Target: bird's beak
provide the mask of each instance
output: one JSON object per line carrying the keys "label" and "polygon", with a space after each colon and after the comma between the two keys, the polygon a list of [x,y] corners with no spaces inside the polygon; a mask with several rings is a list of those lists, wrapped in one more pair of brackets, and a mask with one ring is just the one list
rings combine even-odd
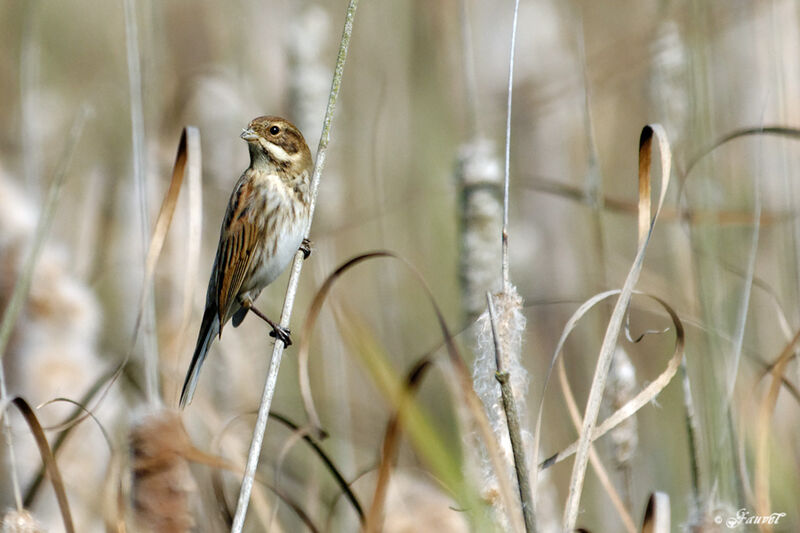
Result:
{"label": "bird's beak", "polygon": [[248,128],[243,130],[240,136],[243,139],[248,142],[252,142],[257,141],[258,137],[258,136],[252,129]]}

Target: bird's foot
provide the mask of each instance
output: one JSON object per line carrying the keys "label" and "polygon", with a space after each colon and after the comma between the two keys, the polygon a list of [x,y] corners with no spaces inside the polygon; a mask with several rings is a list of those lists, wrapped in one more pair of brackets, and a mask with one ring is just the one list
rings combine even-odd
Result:
{"label": "bird's foot", "polygon": [[248,299],[242,301],[242,305],[245,309],[249,309],[256,315],[267,323],[273,330],[268,334],[274,338],[283,342],[285,349],[292,345],[289,329],[272,320],[252,305],[252,301]]}
{"label": "bird's foot", "polygon": [[290,335],[290,331],[289,329],[279,325],[274,325],[272,330],[269,335],[279,341],[283,342],[285,349],[292,345],[292,341]]}
{"label": "bird's foot", "polygon": [[308,259],[312,252],[312,243],[308,238],[304,238],[299,248],[302,252],[304,256],[304,259]]}

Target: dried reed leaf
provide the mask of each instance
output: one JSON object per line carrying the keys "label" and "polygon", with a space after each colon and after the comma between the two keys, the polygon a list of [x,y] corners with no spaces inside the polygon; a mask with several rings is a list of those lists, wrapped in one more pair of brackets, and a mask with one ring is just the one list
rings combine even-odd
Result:
{"label": "dried reed leaf", "polygon": [[[672,380],[683,359],[685,337],[682,323],[674,310],[663,299],[634,290],[633,293],[645,295],[659,303],[671,317],[676,333],[676,345],[664,371],[644,389],[595,428],[592,438],[593,442],[634,414],[645,405],[651,402]],[[545,378],[542,400],[540,404],[534,438],[534,458],[538,461],[544,395],[554,364],[558,363],[558,370],[564,396],[572,419],[578,430],[580,426],[580,414],[564,370],[563,361],[559,356],[569,335],[583,316],[593,307],[604,300],[621,292],[619,289],[598,294],[583,303],[569,319],[557,344],[554,356]],[[589,456],[593,466],[626,527],[630,531],[636,529],[629,512],[625,510],[621,499],[614,488],[597,457],[593,457]],[[540,464],[538,469],[544,469],[572,455],[577,450],[578,440]]]}
{"label": "dried reed leaf", "polygon": [[[797,218],[800,214],[790,209],[785,210],[763,211],[757,219],[751,211],[731,209],[689,209],[682,207],[677,208],[664,206],[659,217],[661,222],[681,222],[691,225],[707,224],[717,226],[731,226],[750,225],[758,221],[762,226],[779,224],[789,222]],[[547,193],[581,203],[591,207],[595,207],[595,198],[587,196],[585,187],[561,182],[551,178],[540,176],[531,176],[520,187],[534,191]],[[596,199],[598,208],[608,212],[624,214],[636,214],[638,209],[637,203],[616,197],[601,195]]]}
{"label": "dried reed leaf", "polygon": [[[629,533],[635,533],[636,529],[633,519],[624,504],[621,497],[613,484],[593,445],[590,449],[590,461],[594,470],[624,525],[626,529]],[[569,384],[564,365],[563,358],[559,358],[558,363],[558,374],[566,400],[569,413],[574,426],[579,431],[582,424],[582,420],[576,403]]]}
{"label": "dried reed leaf", "polygon": [[755,473],[755,492],[757,513],[761,515],[770,515],[772,511],[770,506],[769,485],[769,452],[768,443],[770,434],[769,429],[786,368],[794,356],[800,337],[799,329],[792,340],[788,342],[770,371],[772,378],[767,392],[761,400],[759,407],[759,415],[757,419],[757,431]]}
{"label": "dried reed leaf", "polygon": [[[590,448],[608,372],[626,310],[643,265],[644,256],[657,219],[663,205],[670,180],[671,154],[665,132],[662,126],[654,124],[643,127],[639,142],[639,202],[638,231],[639,235],[637,252],[622,289],[616,302],[604,337],[587,403],[570,482],[569,493],[564,513],[563,526],[564,530],[571,530],[575,527]],[[658,144],[661,162],[661,185],[655,212],[652,211],[650,166],[652,155],[652,142],[655,135]]]}
{"label": "dried reed leaf", "polygon": [[12,400],[3,402],[0,406],[0,418],[2,418],[9,405],[13,403],[20,412],[28,425],[37,445],[42,461],[45,466],[55,492],[57,501],[66,533],[74,533],[74,527],[67,497],[60,471],[53,455],[46,437],[35,413],[28,403],[22,397],[16,397]]}
{"label": "dried reed leaf", "polygon": [[[405,405],[399,404],[396,408],[386,427],[381,453],[381,460],[378,472],[378,479],[373,493],[373,497],[364,528],[367,533],[378,532],[382,530],[382,519],[391,471],[396,462],[400,442],[402,418]],[[415,364],[409,372],[405,380],[405,397],[413,395],[418,389],[425,374],[432,364],[429,356],[425,356]]]}
{"label": "dried reed leaf", "polygon": [[670,499],[668,494],[661,492],[655,492],[650,495],[646,509],[641,532],[644,533],[670,533],[671,529],[670,510]]}
{"label": "dried reed leaf", "polygon": [[[182,131],[173,168],[172,175],[168,189],[162,202],[150,241],[145,263],[145,277],[139,297],[138,308],[131,345],[131,351],[136,343],[142,320],[149,287],[153,280],[156,264],[163,248],[167,233],[171,224],[185,175],[190,173],[195,181],[199,178],[200,166],[200,152],[199,132],[195,127],[187,126]],[[188,162],[189,172],[186,172]]]}
{"label": "dried reed leaf", "polygon": [[297,501],[279,487],[265,482],[257,477],[263,484],[293,510],[298,517],[312,533],[320,533],[319,529],[313,522],[310,516]]}
{"label": "dried reed leaf", "polygon": [[182,320],[178,332],[180,340],[175,345],[181,347],[181,352],[191,340],[188,334],[192,316],[193,300],[198,283],[202,236],[202,158],[199,130],[194,127],[187,127],[185,131],[186,141],[185,174],[188,182],[188,227],[187,244],[184,275]]}
{"label": "dried reed leaf", "polygon": [[125,510],[127,501],[123,484],[123,453],[113,453],[110,459],[104,487],[103,507],[105,511],[104,516],[105,530],[109,533],[115,532],[122,533],[126,533]]}
{"label": "dried reed leaf", "polygon": [[[537,411],[537,419],[534,430],[532,460],[532,464],[539,464],[539,452],[541,440],[541,430],[543,418],[545,394],[551,378],[553,370],[557,361],[560,357],[561,351],[567,338],[582,317],[593,307],[598,303],[609,297],[620,293],[620,290],[609,290],[595,295],[584,302],[578,308],[568,320],[563,329],[544,379],[542,388],[542,392]],[[536,502],[537,475],[537,471],[534,471],[532,484],[533,498]],[[547,467],[556,462],[549,459],[539,466],[538,471]]]}
{"label": "dried reed leaf", "polygon": [[[146,259],[145,275],[139,297],[135,322],[130,345],[123,359],[107,380],[98,395],[95,406],[90,409],[94,411],[103,400],[126,366],[135,348],[145,310],[145,305],[148,293],[147,287],[151,284],[157,262],[163,247],[175,210],[178,198],[186,172],[187,164],[192,175],[199,172],[199,154],[189,153],[199,148],[199,131],[191,126],[187,126],[183,129],[180,139],[173,168],[170,184],[162,202],[150,242]],[[87,415],[74,415],[61,424],[47,429],[65,430],[83,421]]]}

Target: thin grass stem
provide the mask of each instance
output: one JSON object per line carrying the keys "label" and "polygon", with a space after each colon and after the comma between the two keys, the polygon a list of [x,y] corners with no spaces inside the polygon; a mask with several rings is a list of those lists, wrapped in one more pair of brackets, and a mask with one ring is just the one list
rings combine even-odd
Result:
{"label": "thin grass stem", "polygon": [[[273,350],[245,470],[231,533],[241,533],[243,527],[262,447],[272,399],[274,394],[282,356],[285,347],[283,343],[275,341]],[[313,220],[320,178],[326,159],[327,148],[329,143],[332,120],[341,86],[342,76],[352,33],[354,19],[359,0],[350,0],[346,12],[345,21],[321,135],[317,151],[311,185],[310,220]],[[302,251],[298,251],[293,262],[280,322],[283,327],[288,327],[304,260]],[[310,226],[306,231],[307,236]]]}
{"label": "thin grass stem", "polygon": [[511,126],[514,62],[519,5],[519,0],[515,0],[515,5],[512,26],[509,66],[508,87],[506,129],[504,173],[503,208],[502,251],[502,276],[504,289],[509,283],[508,235],[509,207],[510,158]]}
{"label": "thin grass stem", "polygon": [[469,128],[470,138],[476,138],[480,136],[480,127],[478,119],[479,111],[477,92],[477,85],[474,61],[474,56],[472,40],[472,33],[470,24],[468,0],[460,0],[459,21],[461,28],[462,63],[466,103],[466,108]]}
{"label": "thin grass stem", "polygon": [[[142,82],[138,36],[135,7],[135,0],[124,0],[124,11],[126,54],[128,73],[132,143],[133,170],[139,209],[142,250],[147,250],[150,236],[148,217],[147,187],[145,172],[146,165],[144,119],[142,92]],[[144,281],[149,286],[144,288],[149,297],[145,300],[144,317],[144,333],[143,337],[145,364],[145,390],[148,401],[153,404],[159,401],[158,372],[159,363],[158,348],[154,333],[155,325],[155,301],[152,297],[153,283]],[[143,272],[147,266],[143,264]]]}

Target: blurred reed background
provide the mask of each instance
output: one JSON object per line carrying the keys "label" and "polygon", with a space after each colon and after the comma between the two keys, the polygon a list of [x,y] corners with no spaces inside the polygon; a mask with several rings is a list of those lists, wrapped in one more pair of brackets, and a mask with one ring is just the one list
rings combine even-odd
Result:
{"label": "blurred reed background", "polygon": [[[685,326],[686,372],[696,414],[696,454],[689,436],[681,374],[616,434],[599,440],[595,447],[637,528],[651,491],[668,493],[673,530],[716,531],[715,518],[764,509],[758,482],[768,481],[768,512],[787,512],[775,531],[800,529],[800,431],[797,388],[800,364],[789,358],[773,410],[767,401],[773,365],[800,326],[800,181],[800,147],[790,133],[744,136],[721,145],[685,171],[713,143],[745,127],[800,126],[800,4],[793,1],[683,2],[679,1],[599,2],[523,0],[520,6],[511,137],[510,272],[523,303],[522,364],[529,372],[523,426],[532,431],[547,369],[566,321],[595,292],[621,287],[636,251],[637,140],[644,124],[661,123],[669,134],[674,168],[668,199],[650,243],[638,289],[664,298]],[[149,420],[144,356],[157,354],[162,404],[174,408],[197,332],[220,223],[232,185],[249,161],[240,129],[261,113],[284,115],[300,126],[313,152],[319,137],[345,5],[338,1],[129,1],[133,16],[126,34],[124,2],[2,2],[0,14],[0,308],[5,308],[28,251],[50,182],[62,164],[70,131],[82,105],[90,110],[72,158],[49,236],[33,276],[30,294],[3,357],[9,391],[36,406],[58,397],[81,401],[130,349],[149,235],[166,189],[182,127],[198,127],[202,145],[202,241],[192,241],[190,197],[182,191],[154,279],[154,321],[147,320],[126,370],[100,402],[88,402],[95,416],[73,429],[57,457],[78,532],[118,530],[121,515],[133,531],[225,530],[220,498],[234,506],[240,476],[207,459],[179,469],[192,513],[177,525],[147,526],[131,510],[126,459],[129,431]],[[315,250],[305,267],[291,327],[297,344],[312,297],[333,269],[358,253],[389,249],[415,265],[430,286],[468,364],[472,364],[476,318],[485,308],[485,290],[500,290],[500,206],[508,59],[513,1],[363,2],[359,9],[311,234]],[[321,444],[367,510],[373,495],[386,425],[395,408],[370,361],[379,360],[401,377],[432,349],[437,368],[422,381],[415,398],[438,438],[465,473],[464,486],[493,502],[468,436],[434,314],[418,282],[399,262],[375,259],[339,279],[312,334],[310,367],[313,395],[329,437]],[[194,447],[242,467],[273,342],[260,322],[250,318],[213,346],[193,404],[181,416]],[[305,527],[297,512],[265,487],[277,487],[323,531],[356,531],[358,517],[314,452],[281,423],[270,421],[247,531],[298,531]],[[454,487],[442,487],[420,444],[403,439],[385,505],[384,532],[482,530],[472,513],[455,512]],[[674,328],[633,343],[621,337],[601,420],[662,372],[674,344]],[[610,308],[600,306],[581,320],[562,352],[579,408],[586,401]],[[30,492],[41,461],[23,419],[11,413],[18,471],[31,513],[51,532],[63,529],[49,484]],[[558,532],[570,478],[571,458],[546,470],[537,490],[538,530]],[[626,530],[604,487],[589,469],[577,524],[595,532]],[[577,439],[557,382],[545,392],[540,460]],[[286,352],[272,409],[303,426],[295,345]],[[630,335],[672,327],[666,313],[644,298],[633,297]],[[137,39],[141,80],[142,143],[138,164],[130,113],[138,98],[130,84],[131,27]],[[279,316],[287,275],[263,292],[258,305],[268,316]],[[2,447],[0,507],[15,507],[6,446]],[[36,410],[43,424],[56,424],[73,408],[61,403]],[[192,298],[190,327],[183,328],[183,298],[187,275]],[[144,204],[134,175],[137,164],[144,179]],[[211,488],[220,476],[223,498]]]}

